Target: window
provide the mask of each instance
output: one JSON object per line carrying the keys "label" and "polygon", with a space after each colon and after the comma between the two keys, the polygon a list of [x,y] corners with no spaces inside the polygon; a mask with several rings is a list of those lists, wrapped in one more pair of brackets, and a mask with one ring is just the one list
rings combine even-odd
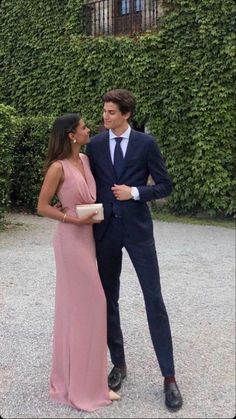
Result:
{"label": "window", "polygon": [[[130,2],[131,1],[129,0],[120,0],[119,3],[119,7],[120,15],[126,15],[130,13],[130,9],[133,9],[134,12],[141,12],[142,10],[142,0],[133,0]],[[131,6],[130,4],[131,2],[132,6],[133,7],[129,7]]]}
{"label": "window", "polygon": [[132,34],[140,32],[144,32],[148,29],[157,29],[157,21],[161,0],[88,0],[84,7],[84,16],[83,14],[84,29],[86,34],[94,36],[103,35],[113,35]]}

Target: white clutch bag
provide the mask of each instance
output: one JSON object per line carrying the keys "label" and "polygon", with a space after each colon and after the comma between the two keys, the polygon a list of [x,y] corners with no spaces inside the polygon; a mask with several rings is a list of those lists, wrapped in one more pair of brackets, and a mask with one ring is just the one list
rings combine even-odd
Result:
{"label": "white clutch bag", "polygon": [[78,217],[88,216],[97,211],[97,215],[96,213],[93,218],[95,220],[102,220],[104,219],[104,215],[103,204],[101,203],[96,203],[94,204],[88,204],[80,205],[76,205],[76,213]]}

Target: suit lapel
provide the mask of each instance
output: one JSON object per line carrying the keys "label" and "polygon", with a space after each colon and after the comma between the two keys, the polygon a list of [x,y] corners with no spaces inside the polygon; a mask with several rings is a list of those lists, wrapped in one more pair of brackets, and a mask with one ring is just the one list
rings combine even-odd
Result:
{"label": "suit lapel", "polygon": [[115,173],[113,164],[111,158],[109,140],[109,131],[108,131],[105,136],[103,141],[102,144],[101,150],[105,165],[108,169],[108,173],[114,178],[116,176]]}

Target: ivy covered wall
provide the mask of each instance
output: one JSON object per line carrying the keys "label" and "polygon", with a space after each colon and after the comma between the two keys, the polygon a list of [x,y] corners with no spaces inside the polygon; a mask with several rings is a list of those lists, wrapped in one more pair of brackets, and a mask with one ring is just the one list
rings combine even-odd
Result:
{"label": "ivy covered wall", "polygon": [[179,213],[205,211],[210,214],[233,214],[235,209],[234,198],[235,182],[234,178],[235,136],[234,82],[235,76],[235,5],[233,0],[178,0],[168,1],[171,11],[162,19],[159,33],[148,33],[134,37],[87,37],[82,34],[81,23],[82,0],[53,0],[43,1],[17,0],[1,0],[1,23],[3,35],[2,59],[3,63],[2,100],[5,104],[13,106],[20,115],[57,115],[63,112],[79,110],[94,131],[101,121],[102,96],[107,89],[118,87],[128,88],[136,95],[138,104],[135,120],[139,123],[146,122],[150,131],[157,137],[174,183],[174,191],[169,202],[170,209]]}
{"label": "ivy covered wall", "polygon": [[2,0],[1,5],[2,46],[3,76],[1,83],[2,100],[7,104],[12,103],[20,114],[44,114],[57,113],[67,109],[69,99],[68,84],[70,80],[70,60],[74,61],[70,48],[71,34],[75,35],[79,32],[81,1],[46,0]]}

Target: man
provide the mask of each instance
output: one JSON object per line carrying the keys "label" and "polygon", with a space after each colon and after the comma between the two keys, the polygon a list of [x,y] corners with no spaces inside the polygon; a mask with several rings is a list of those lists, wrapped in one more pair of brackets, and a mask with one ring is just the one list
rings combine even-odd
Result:
{"label": "man", "polygon": [[[102,202],[104,206],[104,221],[94,226],[94,231],[99,272],[107,300],[108,334],[108,344],[112,362],[114,366],[108,377],[109,387],[115,391],[119,390],[127,373],[118,302],[119,298],[120,278],[122,259],[122,247],[126,248],[138,276],[144,297],[149,327],[154,348],[164,380],[165,403],[169,409],[176,410],[182,406],[182,398],[175,379],[171,332],[167,312],[162,298],[158,262],[154,243],[152,219],[146,202],[168,196],[173,189],[162,157],[155,141],[151,136],[132,130],[128,122],[135,110],[135,99],[131,92],[121,89],[114,89],[105,94],[103,114],[104,126],[108,130],[93,137],[87,147],[91,168],[95,178],[97,187],[97,202]],[[152,176],[155,185],[147,185],[148,175]]]}

